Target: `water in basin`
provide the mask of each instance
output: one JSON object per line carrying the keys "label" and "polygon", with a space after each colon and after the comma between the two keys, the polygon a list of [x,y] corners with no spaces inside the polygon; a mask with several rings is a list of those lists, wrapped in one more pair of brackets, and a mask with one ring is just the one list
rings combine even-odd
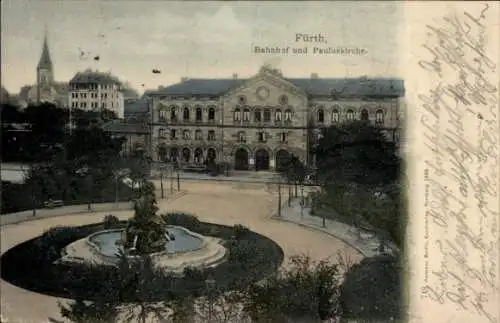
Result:
{"label": "water in basin", "polygon": [[[167,226],[166,229],[175,236],[175,240],[169,241],[166,244],[167,253],[177,253],[197,250],[197,249],[201,248],[203,241],[199,238],[190,234],[186,231],[179,227],[171,226]],[[98,233],[91,237],[90,241],[99,247],[101,253],[107,256],[116,256],[122,248],[122,246],[115,243],[121,239],[121,231],[111,231],[107,232]]]}

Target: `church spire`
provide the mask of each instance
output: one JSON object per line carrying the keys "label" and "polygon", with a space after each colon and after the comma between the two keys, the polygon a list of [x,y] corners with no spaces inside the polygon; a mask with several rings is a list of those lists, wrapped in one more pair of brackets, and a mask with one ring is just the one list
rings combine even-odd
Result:
{"label": "church spire", "polygon": [[39,63],[38,64],[38,69],[43,69],[52,70],[52,62],[50,56],[48,44],[47,31],[47,27],[45,27],[44,37],[44,41],[43,45],[42,52]]}

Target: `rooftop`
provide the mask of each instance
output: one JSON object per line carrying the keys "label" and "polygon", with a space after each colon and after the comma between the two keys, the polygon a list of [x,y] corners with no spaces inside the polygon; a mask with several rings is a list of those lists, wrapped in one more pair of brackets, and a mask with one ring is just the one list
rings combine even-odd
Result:
{"label": "rooftop", "polygon": [[[364,96],[400,97],[404,95],[404,81],[400,79],[388,78],[324,78],[315,77],[311,78],[282,78],[306,92],[308,95],[317,96],[332,96],[341,97]],[[153,91],[147,91],[149,95],[178,95],[182,96],[187,95],[213,95],[220,96],[243,84],[247,79],[227,78],[229,79],[213,79],[195,78],[193,79],[188,79],[182,82],[165,87],[161,87],[157,90]]]}
{"label": "rooftop", "polygon": [[69,82],[71,84],[80,84],[84,83],[99,84],[114,84],[121,85],[120,80],[109,72],[105,73],[97,71],[93,71],[89,69],[82,72],[77,72]]}

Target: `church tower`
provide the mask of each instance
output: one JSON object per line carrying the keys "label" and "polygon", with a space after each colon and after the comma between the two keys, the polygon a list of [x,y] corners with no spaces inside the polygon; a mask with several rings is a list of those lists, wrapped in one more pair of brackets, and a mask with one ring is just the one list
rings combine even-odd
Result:
{"label": "church tower", "polygon": [[53,67],[52,62],[50,56],[47,37],[47,31],[45,30],[42,52],[39,62],[37,66],[37,101],[39,104],[41,100],[41,94],[44,90],[49,89],[53,85],[54,81]]}

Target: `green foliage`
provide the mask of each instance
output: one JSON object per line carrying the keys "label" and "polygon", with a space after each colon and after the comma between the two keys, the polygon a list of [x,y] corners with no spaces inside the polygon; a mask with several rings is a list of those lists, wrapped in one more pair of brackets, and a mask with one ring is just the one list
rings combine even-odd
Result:
{"label": "green foliage", "polygon": [[194,215],[186,213],[176,212],[174,213],[169,213],[162,215],[162,216],[168,225],[175,225],[184,227],[192,231],[197,231],[197,229],[200,225],[200,222],[198,218]]}
{"label": "green foliage", "polygon": [[111,323],[116,321],[119,312],[115,304],[102,302],[86,302],[80,299],[78,299],[66,306],[59,303],[59,305],[61,316],[75,323]]}
{"label": "green foliage", "polygon": [[397,320],[404,318],[404,306],[402,292],[403,277],[401,276],[402,266],[399,258],[388,255],[381,255],[374,257],[366,258],[359,263],[353,266],[347,273],[344,281],[341,287],[340,301],[343,309],[343,316],[346,318],[360,320],[367,319],[383,321]]}
{"label": "green foliage", "polygon": [[302,319],[309,322],[321,321],[340,316],[339,290],[340,284],[338,266],[325,261],[313,262],[307,257],[303,256],[291,257],[291,268],[285,271],[277,277],[269,280],[263,284],[250,286],[245,303],[245,310],[254,321],[261,322],[286,322],[287,318]]}
{"label": "green foliage", "polygon": [[250,231],[248,228],[248,227],[238,224],[233,226],[234,233],[234,237],[236,240],[240,240],[244,238]]}
{"label": "green foliage", "polygon": [[322,134],[315,151],[317,157],[318,177],[322,178],[325,184],[335,181],[347,181],[362,184],[378,185],[391,182],[397,179],[399,175],[401,162],[397,156],[396,151],[396,146],[386,138],[380,129],[368,123],[360,121],[356,121],[333,126],[325,129]]}
{"label": "green foliage", "polygon": [[106,215],[103,220],[103,225],[104,229],[110,229],[115,228],[119,225],[120,221],[116,216],[109,214],[110,215]]}
{"label": "green foliage", "polygon": [[307,170],[306,166],[302,163],[298,157],[294,155],[290,155],[284,164],[282,168],[278,169],[279,173],[286,179],[288,183],[297,183],[299,184],[303,182],[305,178]]}

